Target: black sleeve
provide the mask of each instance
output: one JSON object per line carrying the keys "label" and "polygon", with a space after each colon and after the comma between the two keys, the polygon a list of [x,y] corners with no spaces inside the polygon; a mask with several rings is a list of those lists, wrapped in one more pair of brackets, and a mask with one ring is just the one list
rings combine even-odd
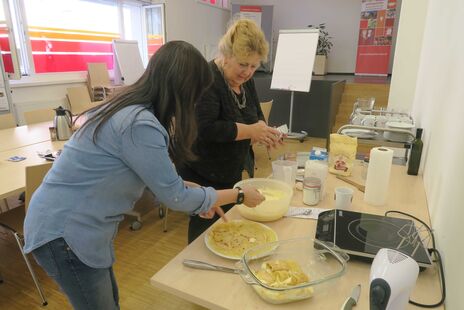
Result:
{"label": "black sleeve", "polygon": [[205,141],[212,142],[226,142],[235,141],[237,134],[237,127],[235,123],[236,122],[219,119],[221,111],[221,97],[217,87],[214,84],[205,94],[195,107],[198,125],[198,138]]}

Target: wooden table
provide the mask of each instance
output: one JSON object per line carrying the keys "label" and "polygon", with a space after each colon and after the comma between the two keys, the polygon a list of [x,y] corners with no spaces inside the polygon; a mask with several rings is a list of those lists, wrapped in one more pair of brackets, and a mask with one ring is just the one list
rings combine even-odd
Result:
{"label": "wooden table", "polygon": [[[21,147],[14,149],[0,152],[0,199],[2,199],[20,193],[25,190],[25,167],[38,164],[45,162],[45,159],[39,157],[37,152],[43,152],[47,150],[56,151],[62,148],[66,141],[47,141],[43,142]],[[17,162],[9,162],[7,159],[13,156],[22,156],[27,158],[25,160]],[[48,126],[47,131],[48,133]]]}
{"label": "wooden table", "polygon": [[[298,302],[281,305],[272,305],[261,300],[251,287],[244,282],[239,275],[192,269],[183,266],[182,261],[186,259],[195,259],[230,267],[234,267],[235,262],[216,256],[205,247],[203,234],[174,258],[162,269],[151,278],[152,285],[182,298],[211,309],[331,309],[339,309],[355,285],[361,284],[361,295],[357,306],[353,309],[369,309],[369,282],[370,264],[363,262],[352,260],[348,262],[346,274],[337,280],[336,285],[329,286],[324,290],[320,290],[310,299]],[[394,165],[392,169],[388,198],[385,206],[379,207],[371,206],[363,202],[363,193],[352,187],[355,191],[351,210],[368,213],[382,215],[389,210],[398,210],[409,213],[429,223],[430,222],[422,177],[406,175],[406,167]],[[316,220],[292,218],[283,218],[277,221],[265,223],[277,232],[280,240],[305,236],[315,237]],[[438,273],[438,268],[434,266],[420,273],[416,286],[411,297],[415,301],[429,304],[437,302],[440,298],[440,285]],[[330,209],[334,207],[333,196],[334,188],[340,186],[352,186],[329,174],[326,185],[326,193],[323,200],[317,207]],[[300,191],[295,190],[292,205],[301,206],[302,195]],[[235,207],[227,213],[229,219],[237,219],[242,218]],[[354,175],[360,175],[360,167],[356,167]],[[408,305],[408,309],[418,309],[414,306]],[[360,177],[353,177],[357,181],[361,181]]]}
{"label": "wooden table", "polygon": [[19,148],[43,142],[50,141],[49,127],[52,126],[52,122],[42,122],[44,123],[39,123],[0,130],[0,152]]}

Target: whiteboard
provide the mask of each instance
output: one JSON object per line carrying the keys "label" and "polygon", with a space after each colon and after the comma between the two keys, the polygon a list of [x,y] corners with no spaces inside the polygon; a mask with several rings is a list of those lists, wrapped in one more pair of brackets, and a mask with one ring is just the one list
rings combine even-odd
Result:
{"label": "whiteboard", "polygon": [[271,89],[277,89],[293,91],[309,92],[311,82],[312,74],[319,34],[319,29],[298,29],[296,30],[280,30],[279,34],[275,61],[271,84]]}
{"label": "whiteboard", "polygon": [[130,85],[137,81],[141,76],[145,70],[139,49],[138,42],[134,40],[113,40],[113,48],[115,61],[114,62],[114,80],[115,84],[119,84]]}

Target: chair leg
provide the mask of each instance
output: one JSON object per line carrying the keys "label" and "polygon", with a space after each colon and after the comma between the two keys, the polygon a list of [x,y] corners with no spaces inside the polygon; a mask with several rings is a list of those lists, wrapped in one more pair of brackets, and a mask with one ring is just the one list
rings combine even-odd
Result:
{"label": "chair leg", "polygon": [[163,223],[163,231],[166,232],[167,232],[168,216],[168,208],[163,206],[159,206],[162,207],[166,208],[165,209]]}
{"label": "chair leg", "polygon": [[0,275],[0,284],[3,283],[3,278],[1,274]]}
{"label": "chair leg", "polygon": [[22,237],[16,232],[15,231],[14,236],[15,238],[22,255],[27,266],[32,277],[39,294],[42,301],[42,306],[46,306],[48,303],[45,297],[40,284],[38,281],[37,277],[30,263],[28,258],[24,252],[23,249]]}
{"label": "chair leg", "polygon": [[141,229],[143,224],[142,219],[142,215],[140,212],[133,210],[127,212],[124,214],[136,217],[136,220],[132,222],[131,226],[130,227],[131,230],[136,231]]}
{"label": "chair leg", "polygon": [[4,198],[3,200],[6,207],[7,211],[10,210],[7,198]]}

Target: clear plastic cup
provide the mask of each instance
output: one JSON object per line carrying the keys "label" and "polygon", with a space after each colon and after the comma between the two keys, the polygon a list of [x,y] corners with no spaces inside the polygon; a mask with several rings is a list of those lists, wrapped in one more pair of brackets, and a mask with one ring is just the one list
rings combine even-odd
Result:
{"label": "clear plastic cup", "polygon": [[274,179],[280,180],[285,182],[293,187],[295,184],[296,177],[297,171],[297,167],[298,165],[296,161],[284,160],[277,160],[272,162],[272,166],[273,176]]}

